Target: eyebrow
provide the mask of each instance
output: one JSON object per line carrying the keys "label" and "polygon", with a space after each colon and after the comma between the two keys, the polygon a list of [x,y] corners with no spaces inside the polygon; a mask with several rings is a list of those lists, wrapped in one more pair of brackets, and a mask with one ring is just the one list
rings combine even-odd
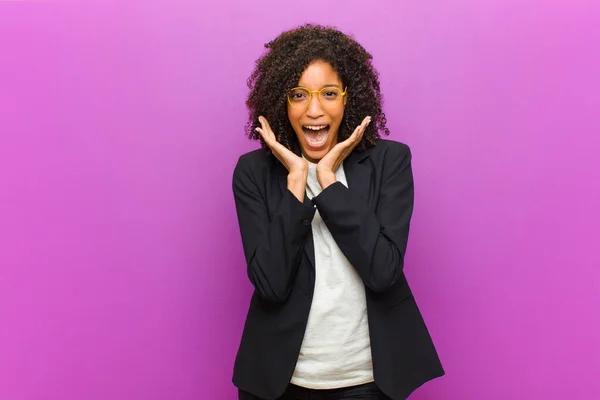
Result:
{"label": "eyebrow", "polygon": [[[328,87],[332,87],[341,88],[341,85],[335,84],[326,84],[322,86],[321,89]],[[306,86],[299,85],[299,87],[304,87]]]}

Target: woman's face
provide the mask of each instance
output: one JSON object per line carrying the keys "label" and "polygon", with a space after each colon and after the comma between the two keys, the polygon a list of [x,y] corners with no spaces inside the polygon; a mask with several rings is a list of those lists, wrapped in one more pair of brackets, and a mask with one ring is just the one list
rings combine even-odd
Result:
{"label": "woman's face", "polygon": [[[310,161],[316,163],[332,149],[337,142],[339,128],[343,118],[346,101],[346,96],[342,96],[341,101],[332,107],[325,107],[319,100],[320,93],[313,92],[306,107],[294,107],[288,102],[287,110],[289,120],[298,139],[304,157]],[[314,92],[326,87],[336,87],[343,93],[342,81],[329,63],[322,61],[315,61],[309,65],[300,78],[298,85]],[[332,94],[325,93],[325,96],[331,96]],[[327,99],[323,102],[327,105]]]}

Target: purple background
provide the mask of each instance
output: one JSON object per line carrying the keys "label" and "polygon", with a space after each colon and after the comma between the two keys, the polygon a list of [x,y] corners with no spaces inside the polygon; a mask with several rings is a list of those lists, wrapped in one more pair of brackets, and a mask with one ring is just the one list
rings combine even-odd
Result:
{"label": "purple background", "polygon": [[70,400],[235,399],[231,373],[251,290],[247,280],[231,190],[231,173],[239,155],[258,146],[244,138],[246,80],[265,43],[283,30],[308,21],[332,24],[354,35],[374,56],[381,80],[392,138],[406,142],[413,149],[416,204],[405,270],[448,374],[419,389],[411,400],[600,399],[600,193],[599,138],[600,4],[597,0],[545,1],[323,1],[281,2],[225,0],[207,6],[201,2],[156,0],[140,2],[3,2],[0,11],[0,400]]}

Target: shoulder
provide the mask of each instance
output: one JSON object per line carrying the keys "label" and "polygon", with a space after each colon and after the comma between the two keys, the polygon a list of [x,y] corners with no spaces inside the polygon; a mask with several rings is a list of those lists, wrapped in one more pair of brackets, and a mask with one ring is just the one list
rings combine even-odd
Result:
{"label": "shoulder", "polygon": [[234,177],[247,176],[259,174],[266,169],[270,169],[273,165],[275,158],[267,153],[265,149],[259,148],[261,149],[254,150],[241,155],[238,160],[234,170]]}
{"label": "shoulder", "polygon": [[272,157],[268,155],[265,149],[261,148],[245,153],[240,156],[238,160],[238,164],[248,164],[252,165],[263,164],[267,164]]}
{"label": "shoulder", "polygon": [[374,149],[378,149],[386,151],[401,152],[410,152],[410,149],[408,145],[402,142],[397,141],[388,139],[378,139],[374,148]]}
{"label": "shoulder", "polygon": [[374,147],[370,149],[371,157],[383,159],[382,160],[387,163],[393,163],[405,160],[410,161],[412,157],[410,147],[405,143],[393,140],[385,139],[379,139]]}

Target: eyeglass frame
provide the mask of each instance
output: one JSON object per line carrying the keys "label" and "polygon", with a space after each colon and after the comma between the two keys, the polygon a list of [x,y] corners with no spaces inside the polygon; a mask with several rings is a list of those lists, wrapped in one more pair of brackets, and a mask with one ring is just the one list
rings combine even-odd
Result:
{"label": "eyeglass frame", "polygon": [[[341,96],[342,96],[339,102],[334,106],[325,106],[321,101],[320,97],[317,97],[319,104],[324,107],[329,109],[338,106],[342,101],[344,96],[348,95],[347,94],[348,86],[345,87],[344,91],[342,91],[338,88],[334,86],[327,86],[319,90],[310,90],[307,88],[299,86],[300,87],[295,87],[289,90],[286,94],[287,101],[292,108],[299,109],[305,109],[309,106],[312,99],[312,93],[319,93],[319,94],[323,91],[327,89],[334,89],[340,92]],[[290,92],[298,89],[303,89],[309,93],[309,97],[307,102],[305,106],[300,107],[293,105],[290,99]]]}

